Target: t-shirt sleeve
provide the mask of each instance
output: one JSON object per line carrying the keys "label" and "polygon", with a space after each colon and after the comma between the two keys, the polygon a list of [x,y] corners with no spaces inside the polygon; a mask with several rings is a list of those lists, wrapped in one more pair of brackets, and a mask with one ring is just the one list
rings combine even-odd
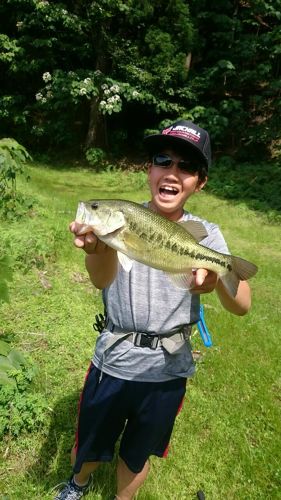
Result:
{"label": "t-shirt sleeve", "polygon": [[200,244],[216,251],[226,254],[230,254],[227,244],[220,230],[218,225],[214,224],[208,224],[206,228],[208,232],[208,236],[201,241]]}

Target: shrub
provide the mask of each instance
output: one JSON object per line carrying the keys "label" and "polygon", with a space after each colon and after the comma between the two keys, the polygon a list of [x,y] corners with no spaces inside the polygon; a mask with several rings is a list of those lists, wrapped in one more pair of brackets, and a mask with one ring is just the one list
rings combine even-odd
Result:
{"label": "shrub", "polygon": [[0,385],[1,389],[0,394],[0,438],[7,432],[11,435],[18,436],[23,430],[30,431],[38,427],[44,422],[47,408],[47,404],[41,395],[28,393],[29,386],[36,372],[35,367],[32,362],[22,355],[21,351],[11,348],[9,342],[0,340]]}
{"label": "shrub", "polygon": [[[17,191],[17,187],[16,184],[18,175],[25,174],[24,165],[28,159],[31,159],[30,155],[23,146],[13,139],[9,138],[4,138],[0,140],[0,214],[5,218],[11,218],[19,216],[26,212],[32,205],[31,201]],[[25,177],[28,181],[28,176]]]}
{"label": "shrub", "polygon": [[3,302],[9,302],[9,297],[8,286],[7,282],[12,280],[12,272],[11,263],[9,258],[6,254],[2,255],[1,254],[1,248],[0,251],[0,303]]}
{"label": "shrub", "polygon": [[100,148],[88,148],[85,155],[87,160],[91,166],[95,167],[100,165],[104,163],[105,161],[106,156],[104,151]]}

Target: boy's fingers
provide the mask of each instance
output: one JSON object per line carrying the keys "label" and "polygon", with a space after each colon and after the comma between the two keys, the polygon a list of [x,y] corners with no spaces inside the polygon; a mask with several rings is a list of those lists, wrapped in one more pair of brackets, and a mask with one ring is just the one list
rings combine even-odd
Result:
{"label": "boy's fingers", "polygon": [[79,223],[75,221],[73,221],[69,224],[69,228],[70,232],[79,235],[84,233],[81,233],[81,229],[82,229],[84,225]]}
{"label": "boy's fingers", "polygon": [[214,290],[215,287],[217,283],[218,278],[217,274],[211,271],[207,271],[206,269],[197,269],[195,273],[194,274],[194,284],[192,288],[191,289],[191,293],[196,294],[209,293]]}
{"label": "boy's fingers", "polygon": [[85,236],[85,244],[88,244],[92,245],[90,244],[95,243],[97,242],[97,237],[93,234],[95,233],[89,232],[91,233],[86,233]]}
{"label": "boy's fingers", "polygon": [[85,236],[76,236],[74,240],[74,245],[79,248],[84,248],[85,244]]}
{"label": "boy's fingers", "polygon": [[205,269],[197,269],[195,277],[195,286],[201,286],[204,282],[207,275],[208,275],[208,271]]}

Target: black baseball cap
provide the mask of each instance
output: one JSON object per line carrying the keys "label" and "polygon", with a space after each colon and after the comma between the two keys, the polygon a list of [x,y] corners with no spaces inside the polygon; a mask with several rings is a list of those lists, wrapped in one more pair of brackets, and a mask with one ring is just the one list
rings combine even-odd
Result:
{"label": "black baseball cap", "polygon": [[189,155],[189,157],[196,159],[204,163],[204,164],[208,169],[211,165],[211,151],[210,138],[208,132],[192,122],[185,120],[180,120],[165,128],[158,134],[147,135],[144,139],[144,145],[149,152],[150,153],[160,152],[165,148],[173,148],[179,150],[181,153]]}

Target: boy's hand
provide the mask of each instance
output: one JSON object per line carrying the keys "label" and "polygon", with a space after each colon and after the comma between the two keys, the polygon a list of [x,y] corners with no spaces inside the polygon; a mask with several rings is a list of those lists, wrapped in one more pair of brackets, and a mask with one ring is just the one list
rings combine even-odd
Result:
{"label": "boy's hand", "polygon": [[99,240],[93,232],[89,232],[85,234],[79,234],[81,229],[82,225],[74,221],[69,224],[69,230],[75,235],[74,240],[74,245],[79,248],[81,248],[88,254],[99,254],[104,252],[108,248],[106,244]]}
{"label": "boy's hand", "polygon": [[197,269],[194,273],[193,283],[194,283],[193,287],[191,288],[190,292],[194,294],[199,294],[208,293],[212,292],[215,288],[217,284],[218,280],[218,276],[215,272],[209,271],[205,269]]}

